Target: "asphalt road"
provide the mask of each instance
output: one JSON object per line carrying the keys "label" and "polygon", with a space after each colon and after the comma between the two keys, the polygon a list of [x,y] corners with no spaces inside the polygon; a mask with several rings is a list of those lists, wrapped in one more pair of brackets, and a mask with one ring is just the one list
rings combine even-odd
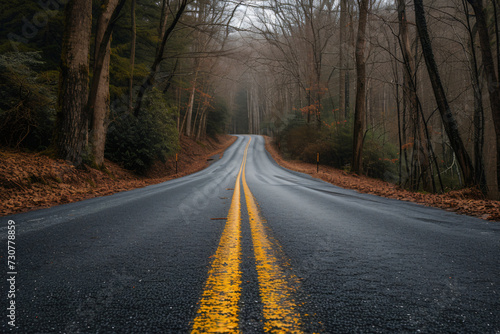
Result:
{"label": "asphalt road", "polygon": [[201,172],[154,186],[24,214],[0,218],[0,253],[2,262],[1,331],[25,333],[179,333],[212,331],[254,333],[270,332],[375,333],[500,333],[500,224],[462,216],[440,210],[342,189],[302,174],[280,168],[265,152],[263,138],[255,136],[240,136],[223,157]]}

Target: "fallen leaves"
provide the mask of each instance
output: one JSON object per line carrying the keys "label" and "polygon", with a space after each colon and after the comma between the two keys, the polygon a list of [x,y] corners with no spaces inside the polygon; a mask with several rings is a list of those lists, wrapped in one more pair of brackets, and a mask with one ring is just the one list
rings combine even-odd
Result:
{"label": "fallen leaves", "polygon": [[179,155],[178,167],[179,173],[175,174],[175,156],[164,163],[157,163],[147,176],[143,177],[134,174],[109,161],[104,162],[108,171],[97,170],[87,167],[83,170],[77,169],[63,160],[56,160],[40,154],[22,152],[11,150],[0,150],[2,161],[0,165],[0,216],[29,211],[35,209],[50,207],[55,205],[68,203],[94,197],[108,195],[118,192],[146,186],[199,171],[207,166],[207,159],[222,152],[235,141],[236,137],[228,136],[221,136],[216,140],[207,140],[200,144],[191,139],[181,138],[181,151]]}

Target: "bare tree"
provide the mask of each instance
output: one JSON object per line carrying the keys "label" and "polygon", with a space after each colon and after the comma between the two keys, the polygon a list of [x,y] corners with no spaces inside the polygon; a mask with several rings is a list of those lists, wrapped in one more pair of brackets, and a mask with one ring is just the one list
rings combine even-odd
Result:
{"label": "bare tree", "polygon": [[137,34],[136,27],[136,0],[131,0],[131,32],[132,36],[131,40],[130,61],[130,66],[129,89],[129,112],[132,113],[133,111],[133,84],[135,63],[136,43]]}
{"label": "bare tree", "polygon": [[[426,191],[436,191],[435,187],[433,187],[433,183],[429,158],[428,142],[424,132],[426,125],[420,106],[418,102],[415,65],[414,62],[414,57],[411,50],[408,29],[408,25],[405,0],[397,0],[398,10],[399,32],[399,39],[401,51],[403,58],[403,76],[404,80],[403,93],[407,107],[408,106],[413,128],[414,158],[412,159],[418,166],[417,170],[422,174],[423,188]],[[414,190],[418,189],[418,177],[415,181],[416,175],[411,175],[410,179],[411,183],[410,187]]]}
{"label": "bare tree", "polygon": [[362,155],[366,124],[366,59],[365,55],[366,43],[366,30],[368,15],[368,8],[369,0],[358,0],[359,10],[359,19],[356,46],[356,71],[357,75],[356,96],[356,100],[354,120],[353,156],[352,167],[352,171],[359,174],[362,172]]}
{"label": "bare tree", "polygon": [[487,22],[482,0],[467,0],[471,5],[475,14],[478,31],[485,77],[487,81],[491,111],[496,137],[496,169],[498,190],[500,191],[500,86],[495,68],[492,52]]}
{"label": "bare tree", "polygon": [[471,26],[469,10],[466,0],[462,0],[466,22],[467,32],[469,36],[468,51],[470,54],[469,59],[470,75],[473,89],[474,107],[474,159],[475,181],[479,186],[483,193],[487,194],[488,189],[487,184],[483,157],[484,145],[484,134],[485,122],[483,102],[483,94],[479,71],[478,60],[477,58],[475,36],[477,33],[477,25]]}
{"label": "bare tree", "polygon": [[474,171],[472,162],[465,148],[458,129],[458,125],[451,110],[440,78],[437,64],[435,60],[434,55],[427,28],[427,24],[422,0],[414,0],[416,21],[416,24],[427,68],[427,71],[430,78],[439,112],[451,146],[456,156],[460,166],[465,185],[470,186],[474,186]]}
{"label": "bare tree", "polygon": [[[259,50],[262,57],[259,62],[266,62],[276,71],[287,73],[300,90],[297,92],[299,103],[299,107],[305,115],[308,124],[314,118],[318,127],[321,125],[322,99],[328,83],[326,79],[330,80],[331,76],[325,76],[325,55],[333,35],[333,28],[337,22],[332,21],[333,4],[328,1],[298,0],[293,2],[287,1],[273,0],[258,13],[258,23],[253,25],[254,32],[263,37],[271,47],[267,50]],[[272,11],[272,17],[268,13]]]}
{"label": "bare tree", "polygon": [[339,111],[344,113],[346,120],[348,115],[346,108],[346,96],[345,92],[346,88],[346,60],[345,62],[346,54],[346,50],[348,43],[346,43],[346,39],[347,35],[346,33],[347,27],[347,13],[348,9],[347,0],[341,0],[340,5],[340,17],[339,56]]}

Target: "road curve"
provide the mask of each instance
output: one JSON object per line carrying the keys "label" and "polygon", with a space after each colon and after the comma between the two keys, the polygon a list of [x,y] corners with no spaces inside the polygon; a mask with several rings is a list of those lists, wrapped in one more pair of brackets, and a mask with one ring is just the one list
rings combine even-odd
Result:
{"label": "road curve", "polygon": [[280,168],[266,153],[262,136],[240,136],[223,157],[204,170],[182,178],[144,188],[23,214],[0,218],[0,253],[3,265],[1,332],[38,333],[200,333],[208,332],[365,333],[500,333],[500,225],[436,209],[342,189],[305,175]]}

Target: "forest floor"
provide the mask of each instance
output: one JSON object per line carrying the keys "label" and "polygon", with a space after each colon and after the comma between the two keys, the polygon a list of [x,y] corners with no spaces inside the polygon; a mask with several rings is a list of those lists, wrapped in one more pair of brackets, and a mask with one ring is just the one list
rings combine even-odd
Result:
{"label": "forest floor", "polygon": [[106,171],[101,171],[87,166],[83,169],[78,169],[63,160],[52,159],[42,154],[36,153],[26,153],[14,150],[0,149],[0,212],[0,216],[24,212],[111,194],[122,191],[134,189],[180,177],[196,172],[205,168],[213,156],[222,154],[237,138],[225,134],[214,139],[209,139],[199,142],[185,137],[181,138],[181,149],[178,155],[178,173],[176,173],[175,156],[170,157],[165,163],[156,163],[150,170],[146,176],[139,176],[122,168],[116,164],[106,160]]}
{"label": "forest floor", "polygon": [[312,164],[294,160],[285,160],[272,143],[270,138],[266,136],[266,148],[271,155],[279,165],[286,168],[313,176],[343,188],[353,189],[361,193],[366,193],[406,201],[416,202],[423,205],[435,207],[462,214],[476,217],[488,220],[500,221],[500,201],[486,199],[480,191],[476,189],[465,189],[453,191],[442,194],[433,194],[416,192],[412,192],[401,188],[396,185],[384,181],[350,173],[328,166],[320,165],[318,173],[316,164]]}

